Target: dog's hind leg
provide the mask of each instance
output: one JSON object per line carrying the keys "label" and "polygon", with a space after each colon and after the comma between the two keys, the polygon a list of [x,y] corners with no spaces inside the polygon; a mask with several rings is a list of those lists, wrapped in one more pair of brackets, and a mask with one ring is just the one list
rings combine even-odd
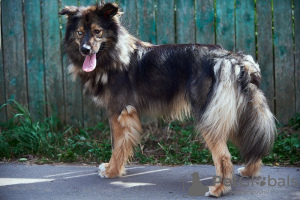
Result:
{"label": "dog's hind leg", "polygon": [[227,192],[231,190],[231,186],[229,185],[224,185],[224,183],[230,183],[228,182],[232,181],[233,167],[231,160],[231,155],[228,149],[226,141],[222,140],[217,142],[211,142],[210,138],[205,138],[205,134],[204,133],[204,138],[206,142],[207,145],[212,153],[212,155],[216,171],[216,177],[217,175],[219,181],[213,186],[209,186],[209,190],[206,194],[206,196],[211,196],[218,197]]}
{"label": "dog's hind leg", "polygon": [[134,107],[128,105],[121,113],[119,116],[115,115],[115,116],[110,117],[111,130],[113,135],[114,147],[111,158],[109,163],[104,163],[99,166],[100,171],[99,174],[102,178],[110,178],[119,177],[125,174],[125,165],[128,159],[133,153],[133,146],[138,144],[140,140],[141,124],[137,113]]}

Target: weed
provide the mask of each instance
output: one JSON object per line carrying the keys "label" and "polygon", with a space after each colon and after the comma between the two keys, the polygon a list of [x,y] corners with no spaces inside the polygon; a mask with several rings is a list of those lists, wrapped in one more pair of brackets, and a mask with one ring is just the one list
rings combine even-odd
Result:
{"label": "weed", "polygon": [[[36,164],[42,164],[51,163],[55,161],[64,162],[108,162],[111,155],[111,146],[109,128],[108,123],[99,123],[94,127],[88,127],[84,128],[80,126],[77,128],[67,125],[63,125],[55,115],[40,121],[34,123],[27,109],[15,101],[11,101],[3,106],[12,106],[15,113],[12,119],[5,123],[0,124],[0,159],[5,160],[12,158],[28,158],[37,157]],[[135,148],[135,155],[131,161],[143,164],[163,164],[168,165],[191,164],[209,164],[213,163],[211,154],[204,144],[200,134],[195,133],[193,119],[187,119],[182,122],[176,121],[168,123],[162,121],[158,127],[152,124],[144,125],[144,132],[141,145]],[[299,151],[300,145],[299,135],[300,125],[300,115],[298,115],[290,121],[290,127],[278,127],[278,136],[276,139],[273,150],[270,154],[263,159],[264,163],[270,164],[274,163],[279,164],[297,164],[300,159],[300,155]],[[243,161],[239,154],[238,149],[232,144],[228,142],[228,147],[231,154],[233,163],[242,163]]]}
{"label": "weed", "polygon": [[167,130],[162,130],[157,132],[157,134],[147,133],[143,139],[143,143],[140,147],[135,155],[136,159],[141,163],[147,163],[156,164],[160,163],[169,165],[180,164],[212,163],[212,158],[210,153],[205,147],[199,134],[194,131],[193,119],[188,119],[182,122],[176,121],[171,122],[167,127]]}
{"label": "weed", "polygon": [[294,164],[299,164],[300,158],[300,142],[299,138],[300,134],[300,116],[298,113],[295,117],[291,119],[288,127],[283,127],[278,129],[278,135],[275,141],[272,152],[262,160],[266,163],[275,163],[279,164],[280,163],[293,165]]}
{"label": "weed", "polygon": [[289,122],[290,125],[293,129],[298,130],[300,129],[300,114],[296,114],[295,118],[292,118]]}
{"label": "weed", "polygon": [[[139,147],[135,156],[140,163],[148,163],[155,164],[159,163],[164,164],[207,164],[213,163],[211,154],[203,143],[201,137],[194,131],[193,120],[191,119],[183,122],[170,122],[168,131],[162,130],[155,134],[148,133],[148,136],[144,137],[143,144]],[[300,156],[300,143],[299,136],[300,118],[298,114],[295,119],[291,119],[290,127],[284,127],[278,128],[278,135],[274,143],[273,149],[267,157],[263,158],[263,162],[269,165],[276,164],[292,165],[299,164]],[[228,141],[228,148],[232,156],[232,163],[239,164],[243,163],[243,159],[240,155],[238,148]],[[160,137],[159,138],[159,134],[164,136]]]}
{"label": "weed", "polygon": [[[46,157],[53,160],[72,162],[74,161],[107,162],[111,154],[111,147],[109,139],[109,128],[103,123],[99,123],[96,127],[83,129],[83,127],[75,128],[68,126],[63,126],[56,116],[52,116],[40,122],[33,122],[33,121],[27,109],[14,100],[3,106],[11,105],[15,112],[14,116],[6,123],[1,124],[0,139],[0,157],[4,160],[11,158],[18,158],[27,155],[34,155],[40,157]],[[97,141],[92,133],[97,131],[102,133],[102,136]]]}

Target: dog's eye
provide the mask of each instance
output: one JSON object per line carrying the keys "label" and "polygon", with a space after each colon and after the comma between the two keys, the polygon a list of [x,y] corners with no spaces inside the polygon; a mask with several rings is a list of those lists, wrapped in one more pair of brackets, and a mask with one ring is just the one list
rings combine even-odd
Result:
{"label": "dog's eye", "polygon": [[80,36],[84,35],[83,34],[83,32],[81,31],[77,31],[77,34]]}
{"label": "dog's eye", "polygon": [[99,34],[103,31],[95,29],[94,32],[95,34]]}

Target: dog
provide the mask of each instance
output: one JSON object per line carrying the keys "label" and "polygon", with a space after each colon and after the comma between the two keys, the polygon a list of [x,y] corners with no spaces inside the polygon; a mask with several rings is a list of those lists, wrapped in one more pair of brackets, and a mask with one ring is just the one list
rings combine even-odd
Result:
{"label": "dog", "polygon": [[[99,175],[104,178],[121,177],[125,172],[125,164],[133,154],[133,146],[138,145],[140,141],[140,134],[142,130],[140,119],[140,113],[169,116],[175,119],[181,119],[187,116],[194,116],[196,129],[201,135],[212,154],[217,176],[223,179],[232,179],[233,169],[230,153],[227,146],[227,141],[230,140],[239,147],[241,153],[246,163],[245,167],[237,169],[239,175],[248,177],[257,176],[260,170],[262,157],[268,154],[273,144],[275,136],[275,119],[268,106],[267,101],[260,87],[261,75],[259,66],[250,55],[246,55],[241,52],[228,51],[217,45],[191,44],[163,45],[154,45],[140,40],[131,35],[120,23],[121,12],[117,4],[111,3],[83,7],[67,6],[58,14],[67,16],[67,21],[64,42],[64,47],[70,62],[69,71],[74,78],[80,78],[83,85],[84,92],[99,106],[104,107],[107,111],[111,129],[113,149],[110,161],[99,166]],[[221,182],[214,186],[210,186],[206,195],[218,197],[232,189]]]}

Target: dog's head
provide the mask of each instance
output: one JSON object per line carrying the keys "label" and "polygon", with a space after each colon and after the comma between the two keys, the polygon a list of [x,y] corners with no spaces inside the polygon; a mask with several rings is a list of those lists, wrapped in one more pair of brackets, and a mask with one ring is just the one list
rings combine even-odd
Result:
{"label": "dog's head", "polygon": [[73,55],[74,59],[72,60],[78,60],[78,63],[84,59],[83,66],[83,71],[89,72],[95,69],[97,60],[106,50],[112,44],[117,41],[118,22],[118,18],[117,16],[119,9],[117,5],[112,3],[108,3],[102,6],[96,5],[87,7],[83,7],[67,6],[58,14],[63,15],[67,15],[68,23],[67,21],[65,40],[66,46],[68,53]]}

